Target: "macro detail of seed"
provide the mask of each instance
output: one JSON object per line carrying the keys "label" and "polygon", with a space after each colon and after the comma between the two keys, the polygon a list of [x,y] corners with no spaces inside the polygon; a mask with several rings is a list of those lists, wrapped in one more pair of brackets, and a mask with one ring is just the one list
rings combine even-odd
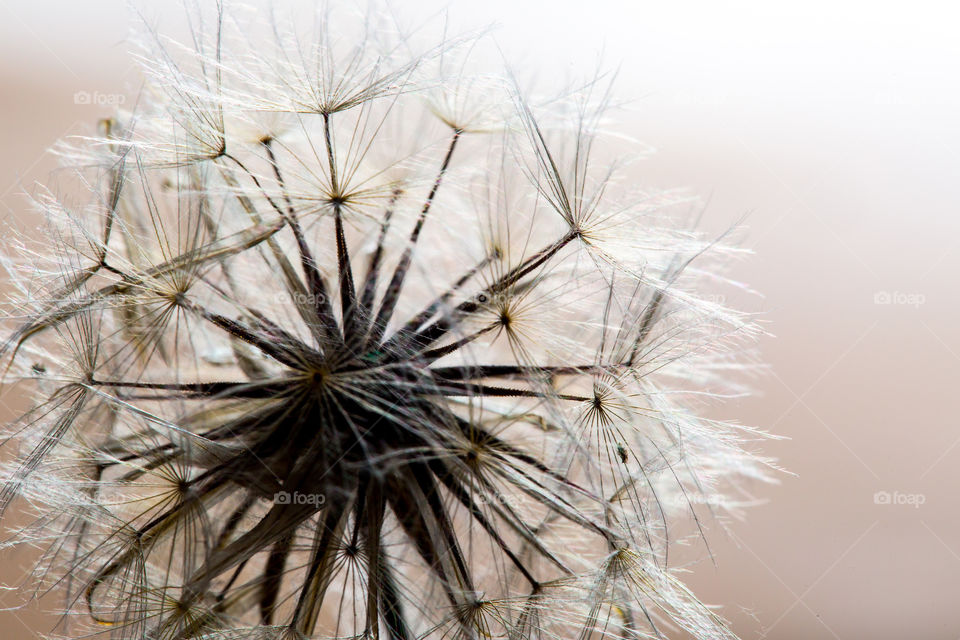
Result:
{"label": "macro detail of seed", "polygon": [[383,10],[357,15],[348,7],[325,7],[307,22],[206,3],[189,11],[190,37],[178,44],[143,22],[136,50],[146,80],[135,107],[102,121],[97,132],[58,146],[77,196],[57,187],[38,191],[33,202],[45,218],[44,240],[9,243],[3,259],[16,293],[8,306],[2,354],[6,389],[30,390],[33,407],[7,427],[0,510],[35,516],[7,542],[42,549],[29,589],[38,594],[54,589],[66,599],[68,637],[153,638],[510,638],[657,638],[684,631],[698,638],[733,638],[718,613],[699,602],[676,576],[669,552],[678,540],[704,538],[706,505],[734,513],[753,481],[767,479],[767,463],[743,447],[761,432],[700,417],[686,407],[743,390],[741,353],[758,331],[752,320],[715,302],[728,257],[737,253],[726,237],[702,237],[693,227],[701,205],[685,192],[644,189],[619,160],[623,140],[611,132],[609,83],[600,75],[549,97],[527,88],[515,73],[486,70],[487,35],[447,36],[420,48],[426,29],[404,30]]}

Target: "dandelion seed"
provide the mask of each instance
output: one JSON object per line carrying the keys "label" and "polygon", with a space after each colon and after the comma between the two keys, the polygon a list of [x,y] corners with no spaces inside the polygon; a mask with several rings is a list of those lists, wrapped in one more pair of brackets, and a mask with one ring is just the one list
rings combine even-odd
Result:
{"label": "dandelion seed", "polygon": [[727,251],[722,241],[705,241],[678,222],[690,199],[675,193],[630,193],[596,157],[607,93],[596,80],[570,99],[572,120],[545,125],[529,98],[488,72],[468,74],[474,39],[448,40],[415,56],[408,40],[379,41],[387,31],[367,15],[353,32],[327,7],[318,12],[314,34],[271,16],[267,35],[217,6],[213,16],[191,15],[191,45],[179,46],[147,28],[144,103],[101,124],[101,134],[60,147],[90,199],[79,207],[48,193],[34,201],[49,219],[53,250],[9,252],[3,262],[18,290],[2,349],[7,383],[35,384],[35,406],[7,429],[24,454],[4,467],[0,511],[24,497],[39,518],[12,539],[45,547],[36,575],[37,590],[64,589],[73,638],[96,632],[113,638],[643,638],[679,627],[700,638],[733,638],[725,623],[678,582],[668,561],[674,524],[690,513],[702,532],[692,497],[736,489],[743,479],[765,479],[763,461],[743,450],[754,431],[696,417],[677,402],[688,392],[735,389],[736,346],[758,332],[749,318],[697,297],[698,282],[722,279],[711,259]]}

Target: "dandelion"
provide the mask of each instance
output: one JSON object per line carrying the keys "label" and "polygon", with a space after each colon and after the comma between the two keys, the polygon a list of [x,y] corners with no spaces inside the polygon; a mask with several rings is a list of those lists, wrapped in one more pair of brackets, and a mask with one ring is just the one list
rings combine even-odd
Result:
{"label": "dandelion", "polygon": [[88,199],[77,204],[47,190],[33,200],[49,221],[46,245],[12,244],[3,261],[18,292],[11,304],[9,337],[2,345],[7,388],[33,388],[34,407],[7,427],[6,445],[22,452],[4,468],[0,510],[18,500],[38,517],[10,539],[43,549],[31,588],[65,591],[71,637],[99,633],[112,638],[648,638],[682,629],[699,638],[733,638],[722,619],[681,585],[669,560],[678,522],[701,522],[694,505],[730,506],[745,479],[765,479],[763,462],[742,448],[757,432],[698,417],[682,405],[697,394],[738,392],[738,347],[758,331],[749,318],[720,306],[697,286],[720,281],[726,240],[704,240],[684,223],[693,201],[683,193],[643,191],[621,181],[602,143],[608,89],[599,77],[561,100],[539,101],[470,61],[484,37],[444,41],[420,51],[372,13],[353,19],[324,7],[312,32],[276,17],[253,20],[218,9],[211,15],[192,11],[190,46],[177,45],[145,27],[139,57],[148,82],[136,109],[105,120],[97,134],[60,147]]}

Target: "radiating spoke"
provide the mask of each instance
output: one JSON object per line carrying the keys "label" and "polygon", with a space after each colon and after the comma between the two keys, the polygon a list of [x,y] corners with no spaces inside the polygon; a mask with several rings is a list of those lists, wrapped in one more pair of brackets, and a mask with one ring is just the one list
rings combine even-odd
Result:
{"label": "radiating spoke", "polygon": [[372,334],[369,344],[375,344],[379,343],[389,323],[399,299],[403,286],[404,280],[410,267],[413,254],[432,204],[448,168],[461,135],[461,131],[455,129],[439,171],[409,238],[408,243],[395,270],[384,296],[373,327]]}

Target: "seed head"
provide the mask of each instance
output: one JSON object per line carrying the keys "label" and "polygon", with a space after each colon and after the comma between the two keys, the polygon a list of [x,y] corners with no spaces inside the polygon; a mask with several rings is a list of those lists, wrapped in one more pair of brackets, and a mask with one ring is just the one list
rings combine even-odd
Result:
{"label": "seed head", "polygon": [[17,291],[3,352],[7,386],[32,384],[35,406],[7,429],[23,453],[5,469],[0,509],[23,496],[39,519],[13,537],[45,548],[36,575],[37,592],[56,586],[66,590],[72,637],[97,632],[116,638],[642,638],[679,626],[699,638],[732,638],[723,621],[688,592],[673,574],[668,549],[702,499],[764,475],[759,461],[740,447],[749,430],[699,418],[682,407],[693,395],[737,390],[737,345],[757,332],[749,319],[697,294],[699,282],[720,282],[725,239],[706,241],[684,225],[693,200],[682,193],[639,190],[619,177],[600,133],[609,91],[601,77],[555,101],[535,98],[507,76],[476,68],[482,34],[421,49],[369,13],[356,24],[325,6],[311,30],[272,15],[255,19],[218,10],[191,13],[189,45],[177,45],[145,27],[139,56],[148,82],[135,110],[106,119],[97,134],[59,148],[83,189],[80,203],[47,191],[34,198],[49,223],[43,246],[11,245],[4,260]]}

